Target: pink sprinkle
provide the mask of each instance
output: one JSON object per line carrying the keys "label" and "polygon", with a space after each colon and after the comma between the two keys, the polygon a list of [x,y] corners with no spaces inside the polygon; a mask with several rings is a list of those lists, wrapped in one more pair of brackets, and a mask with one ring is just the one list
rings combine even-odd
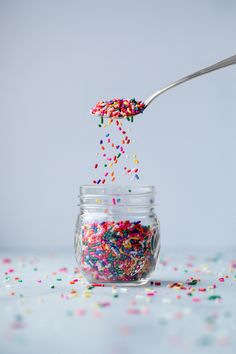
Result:
{"label": "pink sprinkle", "polygon": [[64,268],[60,268],[59,271],[60,272],[67,272],[68,271],[67,267],[62,267]]}
{"label": "pink sprinkle", "polygon": [[84,309],[77,309],[76,312],[77,315],[80,316],[84,316],[86,312]]}
{"label": "pink sprinkle", "polygon": [[99,307],[105,308],[103,307],[109,307],[111,305],[110,302],[100,302],[98,303]]}
{"label": "pink sprinkle", "polygon": [[135,315],[140,314],[140,310],[137,308],[131,308],[127,310],[128,314],[132,314]]}
{"label": "pink sprinkle", "polygon": [[9,258],[5,258],[1,261],[5,264],[11,263],[11,259]]}
{"label": "pink sprinkle", "polygon": [[219,279],[220,282],[224,282],[224,278],[222,277],[220,278]]}
{"label": "pink sprinkle", "polygon": [[116,201],[115,198],[112,198],[112,204],[115,205],[116,205]]}
{"label": "pink sprinkle", "polygon": [[206,290],[206,288],[199,288],[198,291],[203,292],[207,291]]}
{"label": "pink sprinkle", "polygon": [[193,302],[200,302],[200,298],[193,298]]}
{"label": "pink sprinkle", "polygon": [[11,268],[9,269],[8,270],[9,274],[10,273],[14,272],[14,270],[15,269]]}

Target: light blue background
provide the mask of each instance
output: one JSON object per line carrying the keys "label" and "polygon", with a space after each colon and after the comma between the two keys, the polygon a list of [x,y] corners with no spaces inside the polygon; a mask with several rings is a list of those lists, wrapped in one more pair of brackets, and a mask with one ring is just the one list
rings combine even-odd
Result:
{"label": "light blue background", "polygon": [[[235,39],[236,27],[236,2],[232,0],[222,1],[218,0],[88,1],[32,1],[0,0],[0,7],[0,198],[0,239],[2,248],[35,249],[72,249],[75,219],[78,212],[77,197],[80,185],[90,183],[93,171],[92,166],[100,133],[95,122],[88,113],[90,107],[100,99],[119,97],[134,97],[144,99],[158,89],[185,75],[236,53]],[[162,246],[211,246],[218,247],[235,245],[236,221],[236,193],[235,189],[236,171],[236,66],[232,66],[188,83],[170,91],[159,98],[134,125],[133,129],[142,166],[142,183],[155,185],[157,189],[157,210],[161,223]]]}

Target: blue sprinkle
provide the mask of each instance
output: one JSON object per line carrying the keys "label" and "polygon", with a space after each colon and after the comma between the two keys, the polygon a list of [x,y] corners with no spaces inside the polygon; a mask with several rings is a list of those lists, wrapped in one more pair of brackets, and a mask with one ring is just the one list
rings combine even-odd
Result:
{"label": "blue sprinkle", "polygon": [[106,137],[109,137],[110,134],[108,133],[107,132]]}
{"label": "blue sprinkle", "polygon": [[139,176],[136,174],[135,173],[135,177],[138,181],[139,180]]}
{"label": "blue sprinkle", "polygon": [[100,140],[100,144],[103,144],[103,140]]}

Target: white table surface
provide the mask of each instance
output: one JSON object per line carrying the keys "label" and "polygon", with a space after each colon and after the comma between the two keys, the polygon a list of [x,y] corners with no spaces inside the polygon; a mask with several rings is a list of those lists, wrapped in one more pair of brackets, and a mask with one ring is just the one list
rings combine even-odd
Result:
{"label": "white table surface", "polygon": [[[1,282],[0,297],[0,353],[5,354],[20,353],[24,354],[51,353],[111,354],[166,353],[219,353],[236,354],[235,282],[236,256],[232,251],[223,251],[219,253],[211,251],[197,251],[193,249],[185,251],[162,250],[158,267],[152,279],[161,282],[160,286],[147,285],[140,287],[127,288],[97,287],[91,290],[87,289],[88,284],[84,281],[76,270],[74,255],[69,253],[39,254],[2,253],[0,259]],[[181,282],[188,290],[167,287],[176,282]],[[191,277],[200,281],[194,286],[187,285],[186,281]],[[221,299],[209,300],[210,295],[219,295]],[[207,291],[198,291],[203,287]],[[222,282],[218,278],[224,278]]]}

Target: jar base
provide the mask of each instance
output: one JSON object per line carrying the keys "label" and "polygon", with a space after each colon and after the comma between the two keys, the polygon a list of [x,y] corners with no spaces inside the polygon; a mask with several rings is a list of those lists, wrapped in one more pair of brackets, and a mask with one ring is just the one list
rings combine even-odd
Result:
{"label": "jar base", "polygon": [[[148,279],[143,279],[135,281],[127,281],[119,282],[115,281],[111,282],[96,282],[96,285],[97,284],[101,284],[101,286],[108,286],[125,287],[129,287],[142,286],[146,284],[147,284],[150,279],[151,278],[146,278]],[[94,284],[95,282],[91,282],[89,283]]]}

